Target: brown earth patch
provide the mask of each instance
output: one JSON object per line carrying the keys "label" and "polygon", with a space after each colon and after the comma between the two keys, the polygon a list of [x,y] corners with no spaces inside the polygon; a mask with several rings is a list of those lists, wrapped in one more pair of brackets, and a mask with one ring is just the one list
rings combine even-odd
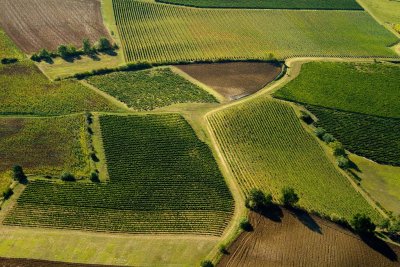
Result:
{"label": "brown earth patch", "polygon": [[111,266],[109,265],[85,264],[71,263],[53,261],[49,261],[32,259],[28,259],[6,258],[0,258],[0,267],[54,267],[100,267]]}
{"label": "brown earth patch", "polygon": [[242,267],[251,266],[339,266],[361,266],[365,267],[372,266],[399,266],[400,247],[388,244],[377,238],[363,240],[349,231],[337,225],[314,216],[301,212],[295,213],[280,209],[276,212],[271,214],[267,217],[256,213],[250,213],[250,221],[254,228],[252,232],[244,232],[228,249],[229,254],[224,256],[218,266],[238,266]]}
{"label": "brown earth patch", "polygon": [[281,71],[281,66],[274,64],[263,62],[231,62],[229,63],[211,63],[183,65],[178,65],[177,67],[192,77],[209,86],[225,97],[232,100],[240,98],[254,93],[258,91],[277,77]]}
{"label": "brown earth patch", "polygon": [[110,37],[103,23],[100,6],[100,1],[94,0],[0,0],[0,25],[17,45],[26,53],[37,52],[43,48],[54,50],[61,44],[72,44],[80,48],[83,38],[88,38],[93,42],[97,41],[101,36]]}

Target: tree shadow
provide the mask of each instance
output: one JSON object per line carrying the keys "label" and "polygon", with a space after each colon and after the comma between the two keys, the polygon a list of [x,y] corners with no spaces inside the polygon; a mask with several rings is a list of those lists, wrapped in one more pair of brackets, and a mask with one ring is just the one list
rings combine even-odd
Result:
{"label": "tree shadow", "polygon": [[117,56],[117,53],[113,50],[106,50],[102,52],[105,54],[111,56]]}
{"label": "tree shadow", "polygon": [[282,210],[279,206],[275,205],[270,205],[272,206],[266,207],[258,211],[257,212],[263,216],[275,222],[281,222],[282,220],[283,214]]}
{"label": "tree shadow", "polygon": [[100,61],[101,60],[97,53],[91,53],[93,54],[89,54],[88,57],[92,59],[94,61]]}
{"label": "tree shadow", "polygon": [[349,163],[349,168],[353,169],[360,173],[362,173],[362,172],[359,168],[354,162],[350,160]]}
{"label": "tree shadow", "polygon": [[294,208],[288,208],[292,215],[294,215],[301,223],[314,232],[319,233],[317,234],[322,234],[322,232],[321,228],[315,220],[306,212],[302,210]]}
{"label": "tree shadow", "polygon": [[392,261],[398,261],[398,256],[394,250],[390,247],[388,243],[387,243],[383,240],[377,237],[372,234],[360,234],[361,240],[371,248],[378,252],[387,258]]}

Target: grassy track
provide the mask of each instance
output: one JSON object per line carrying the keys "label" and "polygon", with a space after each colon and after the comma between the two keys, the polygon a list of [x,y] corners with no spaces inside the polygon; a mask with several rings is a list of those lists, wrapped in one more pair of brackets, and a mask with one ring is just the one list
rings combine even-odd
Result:
{"label": "grassy track", "polygon": [[0,95],[0,113],[5,114],[31,114],[40,115],[67,114],[85,111],[117,111],[119,110],[106,100],[93,92],[76,81],[72,81],[50,82],[39,70],[34,64],[28,61],[24,61],[16,64],[4,65],[0,65]]}
{"label": "grassy track", "polygon": [[256,8],[279,9],[322,9],[357,10],[362,9],[356,1],[352,0],[336,0],[334,1],[318,0],[253,0],[155,0],[159,2],[182,5],[198,7],[240,8]]}
{"label": "grassy track", "polygon": [[286,104],[267,98],[260,98],[221,110],[208,116],[208,119],[223,153],[239,184],[245,193],[252,188],[259,188],[267,192],[271,192],[275,198],[279,198],[279,192],[283,186],[292,186],[300,195],[300,205],[310,210],[314,210],[330,216],[338,216],[348,219],[358,212],[364,212],[372,216],[376,221],[379,217],[378,213],[371,208],[362,196],[354,190],[347,179],[337,170],[326,156],[323,150],[315,139],[303,129],[293,109]]}
{"label": "grassy track", "polygon": [[44,181],[31,182],[18,200],[17,206],[7,216],[4,223],[12,225],[35,226],[117,232],[144,233],[190,233],[220,235],[231,217],[233,201],[231,195],[207,146],[199,141],[186,121],[178,115],[167,115],[131,116],[104,116],[100,118],[110,182],[98,184],[88,183],[51,183]]}
{"label": "grassy track", "polygon": [[85,125],[85,117],[82,115],[50,118],[0,118],[0,173],[10,170],[13,165],[18,164],[24,167],[26,173],[30,175],[42,175],[59,176],[63,171],[68,171],[78,176],[88,175],[90,171],[88,164],[89,155],[88,154],[87,144],[88,136]]}
{"label": "grassy track", "polygon": [[113,0],[113,8],[121,42],[125,52],[126,61],[173,62],[183,60],[189,61],[196,60],[231,59],[266,58],[269,52],[280,58],[294,56],[394,56],[394,52],[386,47],[398,41],[395,36],[377,23],[366,12],[332,11],[301,11],[279,10],[243,10],[199,9],[127,0]]}
{"label": "grassy track", "polygon": [[400,119],[385,118],[366,115],[323,108],[315,106],[306,106],[306,108],[312,112],[319,119],[316,126],[325,128],[328,132],[332,134],[343,143],[348,150],[358,155],[366,157],[380,163],[400,166]]}
{"label": "grassy track", "polygon": [[400,118],[400,92],[399,87],[400,67],[395,65],[383,64],[347,63],[315,62],[303,64],[299,76],[274,94],[277,97],[297,102],[354,112],[378,116]]}
{"label": "grassy track", "polygon": [[24,57],[23,53],[19,50],[7,35],[1,28],[0,31],[0,59],[5,58],[15,58],[20,59],[24,58]]}
{"label": "grassy track", "polygon": [[174,73],[169,69],[155,69],[135,72],[118,72],[100,76],[89,77],[88,82],[123,102],[127,104],[130,108],[137,110],[150,110],[178,103],[196,102],[211,103],[216,102],[215,98],[210,94]]}

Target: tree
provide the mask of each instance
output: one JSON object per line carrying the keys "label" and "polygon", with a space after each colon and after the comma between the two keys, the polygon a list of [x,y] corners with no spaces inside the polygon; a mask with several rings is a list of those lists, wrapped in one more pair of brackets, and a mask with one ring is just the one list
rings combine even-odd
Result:
{"label": "tree", "polygon": [[69,56],[76,56],[78,53],[76,47],[73,45],[71,44],[67,46],[67,51]]}
{"label": "tree", "polygon": [[252,210],[258,210],[271,205],[272,203],[272,196],[271,194],[265,195],[261,190],[253,188],[250,192],[248,197],[247,198],[245,203],[246,207]]}
{"label": "tree", "polygon": [[376,227],[376,226],[369,217],[364,214],[357,213],[352,219],[351,221],[351,225],[356,232],[360,234],[372,234],[374,231]]}
{"label": "tree", "polygon": [[42,59],[49,60],[47,59],[51,59],[51,55],[50,54],[46,49],[42,49],[39,53],[39,57]]}
{"label": "tree", "polygon": [[345,170],[349,168],[350,167],[350,163],[349,159],[344,156],[338,156],[337,159],[337,163],[339,167]]}
{"label": "tree", "polygon": [[97,47],[98,51],[106,51],[111,49],[112,47],[110,42],[107,38],[103,37],[102,36],[99,40],[98,45]]}
{"label": "tree", "polygon": [[239,224],[240,228],[246,231],[251,231],[253,229],[252,226],[247,218],[242,218]]}
{"label": "tree", "polygon": [[92,172],[90,178],[91,181],[96,183],[100,182],[98,173],[96,172]]}
{"label": "tree", "polygon": [[323,135],[326,134],[326,130],[321,127],[317,127],[319,128],[316,128],[314,132],[317,137],[321,139],[322,139]]}
{"label": "tree", "polygon": [[346,153],[344,148],[342,144],[338,141],[333,141],[335,142],[330,143],[331,148],[332,146],[334,156],[346,156]]}
{"label": "tree", "polygon": [[330,133],[326,133],[322,136],[322,140],[326,143],[328,144],[336,140],[335,139],[333,136],[334,135],[328,134]]}
{"label": "tree", "polygon": [[306,112],[302,110],[300,115],[300,119],[304,121],[304,122],[308,124],[312,124],[314,121],[311,116],[311,115]]}
{"label": "tree", "polygon": [[13,190],[11,188],[7,188],[3,193],[3,198],[6,200],[10,198],[13,194]]}
{"label": "tree", "polygon": [[65,45],[60,45],[59,47],[58,45],[57,51],[60,57],[65,58],[69,56],[69,52],[67,46]]}
{"label": "tree", "polygon": [[299,197],[298,196],[295,192],[295,190],[291,187],[284,187],[282,190],[282,196],[281,200],[284,205],[287,206],[293,206],[299,201]]}
{"label": "tree", "polygon": [[214,264],[209,260],[205,260],[203,261],[202,261],[200,266],[203,267],[214,267]]}
{"label": "tree", "polygon": [[84,39],[83,42],[83,53],[87,55],[89,55],[93,53],[93,50],[91,45],[89,39]]}
{"label": "tree", "polygon": [[74,176],[75,175],[73,175],[70,173],[66,172],[61,175],[61,180],[66,181],[74,181],[76,180]]}
{"label": "tree", "polygon": [[27,177],[24,173],[23,168],[19,165],[15,165],[12,170],[13,172],[13,178],[14,180],[19,182],[22,183],[26,181]]}

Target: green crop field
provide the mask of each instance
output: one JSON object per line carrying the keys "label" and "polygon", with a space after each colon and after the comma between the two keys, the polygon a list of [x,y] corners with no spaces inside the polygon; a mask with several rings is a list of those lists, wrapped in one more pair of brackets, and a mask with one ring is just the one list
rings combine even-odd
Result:
{"label": "green crop field", "polygon": [[303,64],[299,76],[274,94],[277,97],[292,101],[325,107],[366,114],[387,117],[400,118],[400,92],[399,88],[400,66],[385,64],[343,63],[314,62]]}
{"label": "green crop field", "polygon": [[108,183],[52,183],[44,181],[31,182],[18,200],[17,206],[7,216],[4,223],[10,225],[53,227],[99,231],[142,233],[190,233],[220,235],[231,217],[233,202],[231,195],[208,147],[199,141],[188,123],[179,115],[116,116],[104,116],[100,118],[109,175],[110,179]]}
{"label": "green crop field", "polygon": [[85,111],[117,111],[117,109],[104,98],[94,93],[86,87],[75,81],[66,81],[50,82],[39,70],[34,64],[28,61],[24,61],[16,64],[0,65],[0,95],[0,114],[33,114],[38,115],[67,114]]}
{"label": "green crop field", "polygon": [[23,53],[19,50],[11,40],[1,28],[0,30],[0,59],[5,58],[12,58],[21,59],[24,57]]}
{"label": "green crop field", "polygon": [[356,11],[319,11],[265,10],[211,9],[200,9],[130,0],[112,0],[116,22],[125,56],[127,61],[171,62],[182,61],[229,59],[264,59],[271,53],[280,58],[298,55],[303,56],[397,56],[388,46],[393,45],[397,40],[395,36],[376,22],[366,12]]}
{"label": "green crop field", "polygon": [[315,126],[322,127],[343,143],[346,149],[358,155],[366,157],[376,162],[380,163],[400,166],[400,119],[386,118],[371,116],[367,115],[341,111],[307,105],[306,108],[312,112],[319,119]]}
{"label": "green crop field", "polygon": [[118,72],[100,76],[89,77],[88,82],[116,98],[125,103],[130,107],[136,110],[151,110],[160,107],[162,107],[177,103],[198,102],[216,102],[215,98],[207,92],[183,78],[174,73],[169,69],[155,69],[135,72]]}
{"label": "green crop field", "polygon": [[327,157],[324,151],[313,137],[303,129],[293,109],[286,104],[272,99],[260,98],[227,108],[210,115],[208,119],[224,157],[243,191],[247,193],[251,188],[259,188],[268,193],[272,193],[275,199],[279,197],[281,188],[285,186],[291,186],[299,193],[300,197],[299,205],[308,209],[317,211],[330,216],[338,216],[349,219],[358,212],[365,212],[377,220],[379,216],[366,201],[350,184],[346,177],[341,174]]}
{"label": "green crop field", "polygon": [[327,10],[336,9],[357,10],[362,9],[356,1],[352,0],[337,0],[333,1],[319,0],[155,0],[159,2],[197,7],[230,8],[256,8],[279,9],[329,9]]}
{"label": "green crop field", "polygon": [[49,118],[0,118],[0,173],[11,170],[12,166],[18,164],[22,166],[28,175],[40,175],[59,176],[64,172],[68,171],[78,176],[87,176],[90,172],[88,164],[89,158],[87,145],[88,136],[85,125],[85,117],[81,115]]}

